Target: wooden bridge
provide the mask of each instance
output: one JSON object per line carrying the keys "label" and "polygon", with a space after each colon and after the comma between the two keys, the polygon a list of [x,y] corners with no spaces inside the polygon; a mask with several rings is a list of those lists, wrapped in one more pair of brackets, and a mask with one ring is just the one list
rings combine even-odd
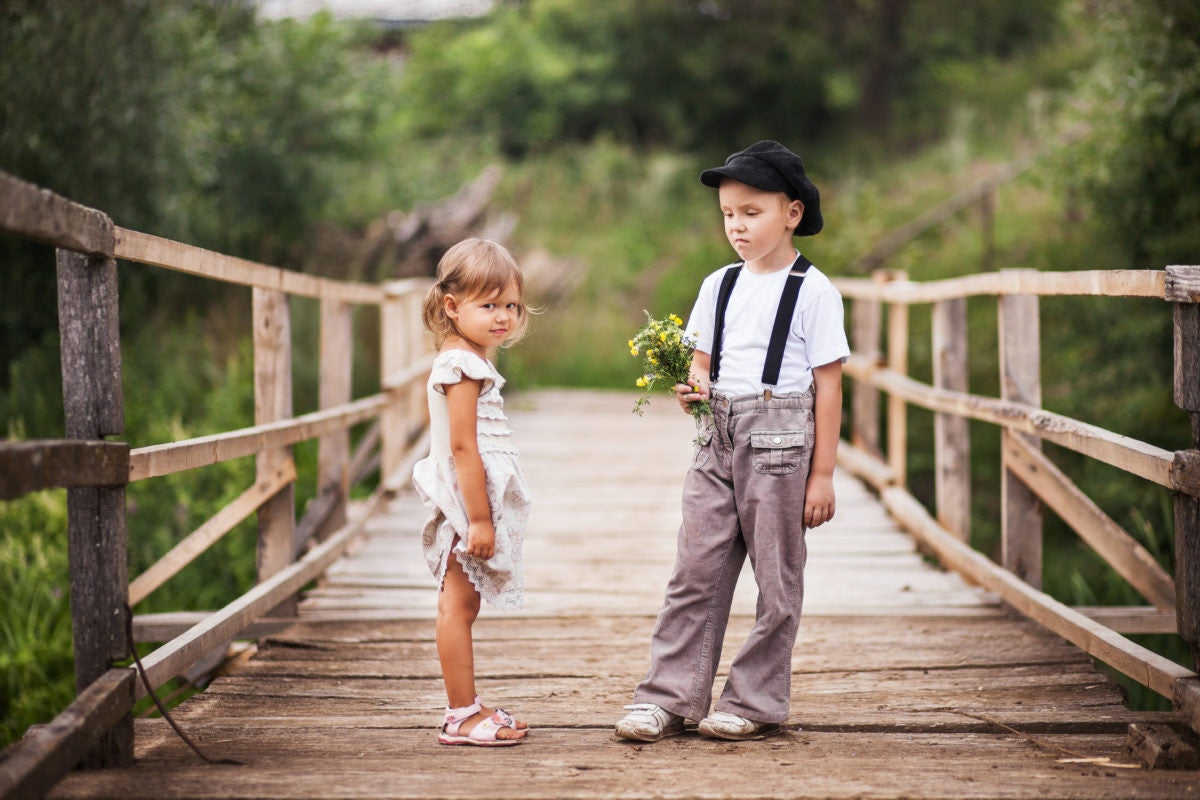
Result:
{"label": "wooden bridge", "polygon": [[[852,310],[851,415],[840,456],[838,519],[811,533],[805,611],[794,663],[792,717],[783,735],[757,743],[713,742],[688,734],[650,746],[617,741],[611,728],[648,663],[648,638],[671,562],[692,424],[664,398],[645,419],[631,415],[632,393],[543,391],[509,397],[507,406],[537,502],[526,546],[528,606],[518,614],[485,613],[476,627],[480,691],[529,719],[535,730],[522,746],[489,753],[437,746],[433,732],[444,701],[432,636],[435,590],[417,551],[422,510],[406,487],[413,461],[422,455],[424,353],[414,318],[421,282],[375,287],[298,275],[119,228],[101,214],[0,174],[0,229],[51,243],[58,251],[67,439],[0,444],[0,500],[51,486],[67,486],[79,698],[50,724],[35,729],[0,759],[0,796],[21,798],[676,797],[1200,797],[1200,772],[1188,758],[1190,732],[1200,726],[1200,686],[1194,673],[1132,643],[1119,632],[1176,631],[1194,645],[1199,639],[1200,453],[1194,440],[1171,452],[1043,410],[1038,379],[1037,297],[1048,294],[1158,297],[1175,320],[1175,401],[1200,424],[1200,275],[1196,268],[1070,273],[1002,272],[918,285],[899,278],[839,281]],[[116,258],[251,286],[255,300],[256,425],[240,431],[135,449],[104,437],[121,435],[120,348],[116,336]],[[138,639],[166,643],[141,661],[155,688],[237,638],[257,645],[172,715],[210,758],[242,762],[206,764],[160,719],[132,719],[132,702],[146,693],[127,664],[123,612],[251,512],[260,518],[260,584],[224,609],[133,620]],[[126,575],[124,485],[252,453],[259,464],[257,483],[140,577]],[[1041,454],[1041,439],[1073,449],[1174,491],[1178,571],[1172,577]],[[1147,599],[1147,607],[1070,609],[1041,592],[1041,508],[1052,508]],[[1002,427],[1004,460],[1003,554],[999,565],[969,547],[969,418]],[[295,416],[290,403],[289,294],[322,301],[321,410]],[[1003,388],[997,399],[970,394],[965,386],[965,297],[998,297]],[[383,364],[378,395],[350,398],[351,304],[380,306]],[[936,509],[929,511],[906,490],[906,411],[911,404],[935,412]],[[908,308],[933,305],[934,379],[928,386],[907,375]],[[309,438],[321,439],[317,499],[295,520],[290,446]],[[1093,657],[1173,700],[1170,714],[1129,711]],[[747,575],[735,601],[725,665],[753,619],[754,593]],[[348,489],[377,462],[380,488],[366,501],[349,502]],[[379,429],[351,454],[347,429],[372,419]]]}

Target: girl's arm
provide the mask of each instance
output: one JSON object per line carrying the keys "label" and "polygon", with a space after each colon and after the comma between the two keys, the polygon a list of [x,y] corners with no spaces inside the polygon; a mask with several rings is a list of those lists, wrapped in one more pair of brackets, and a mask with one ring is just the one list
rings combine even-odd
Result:
{"label": "girl's arm", "polygon": [[836,503],[833,485],[833,475],[841,423],[842,393],[842,368],[840,360],[812,369],[816,389],[814,410],[815,424],[815,437],[812,462],[806,488],[804,523],[807,527],[817,527],[833,518],[836,508]]}
{"label": "girl's arm", "polygon": [[485,471],[478,447],[477,430],[477,404],[483,381],[464,377],[460,383],[444,385],[449,419],[450,444],[460,491],[463,497],[469,524],[467,539],[465,543],[466,554],[484,559],[494,556],[495,534],[487,493]]}
{"label": "girl's arm", "polygon": [[676,384],[675,389],[679,403],[685,412],[690,413],[690,403],[708,399],[710,392],[709,379],[711,360],[710,354],[698,350],[693,352],[693,356],[689,373],[692,385],[682,384]]}

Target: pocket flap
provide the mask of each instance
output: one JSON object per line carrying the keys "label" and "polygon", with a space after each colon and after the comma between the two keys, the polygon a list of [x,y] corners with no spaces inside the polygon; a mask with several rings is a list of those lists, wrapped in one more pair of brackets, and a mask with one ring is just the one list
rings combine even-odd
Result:
{"label": "pocket flap", "polygon": [[751,447],[761,449],[781,449],[805,446],[805,431],[752,431],[750,435]]}

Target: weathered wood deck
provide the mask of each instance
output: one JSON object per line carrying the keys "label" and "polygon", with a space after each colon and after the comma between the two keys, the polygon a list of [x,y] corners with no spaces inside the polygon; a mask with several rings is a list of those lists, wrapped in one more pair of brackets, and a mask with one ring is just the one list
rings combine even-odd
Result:
{"label": "weathered wood deck", "polygon": [[[1041,628],[998,607],[992,598],[926,563],[858,483],[840,475],[838,519],[811,533],[806,605],[794,662],[792,719],[783,735],[760,742],[720,743],[689,734],[649,746],[618,741],[611,729],[647,664],[649,634],[673,556],[681,477],[690,455],[691,422],[662,397],[643,420],[630,414],[631,393],[608,393],[537,392],[511,400],[509,408],[537,505],[526,544],[527,608],[518,614],[484,613],[477,625],[476,667],[484,699],[516,710],[534,726],[525,745],[494,751],[439,747],[433,732],[444,702],[433,640],[434,587],[420,556],[416,537],[423,511],[411,496],[398,497],[372,524],[363,545],[302,601],[302,622],[263,642],[257,656],[177,709],[178,722],[213,756],[239,759],[245,765],[205,765],[158,719],[137,722],[137,764],[129,769],[73,774],[59,784],[54,798],[684,798],[1000,798],[1167,798],[1200,796],[1200,773],[1128,769],[1124,748],[1129,721],[1162,721],[1161,716],[1125,710],[1118,692],[1081,653]],[[723,663],[727,664],[749,627],[755,596],[747,575],[737,596]]]}

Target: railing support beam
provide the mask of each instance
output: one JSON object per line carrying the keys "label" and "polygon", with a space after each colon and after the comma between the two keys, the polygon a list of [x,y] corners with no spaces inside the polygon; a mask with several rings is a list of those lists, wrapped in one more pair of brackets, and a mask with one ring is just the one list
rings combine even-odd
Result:
{"label": "railing support beam", "polygon": [[[260,425],[290,418],[293,413],[290,309],[288,295],[278,291],[255,288],[253,292],[253,321],[255,396],[255,423]],[[290,483],[273,497],[262,504],[258,511],[258,580],[262,581],[289,566],[293,560],[293,544],[295,525],[294,483]],[[285,446],[265,449],[256,456],[257,481],[269,482],[281,467],[292,460],[292,447]],[[294,596],[271,611],[271,616],[283,617],[296,616],[297,604]]]}
{"label": "railing support beam", "polygon": [[[66,437],[93,441],[124,433],[124,422],[116,261],[111,257],[83,255],[72,251],[57,250],[58,303]],[[124,484],[114,486],[67,489],[71,605],[77,692],[82,693],[116,663],[129,657],[125,631],[128,574]],[[128,706],[115,725],[100,737],[81,763],[89,769],[133,764],[133,720]]]}
{"label": "railing support beam", "polygon": [[[1174,402],[1190,416],[1193,448],[1200,448],[1200,303],[1196,302],[1200,289],[1200,267],[1188,267],[1168,267],[1167,300],[1174,300]],[[1174,497],[1174,513],[1176,560],[1176,604],[1178,632],[1191,646],[1194,665],[1200,665],[1200,498],[1179,491]]]}
{"label": "railing support beam", "polygon": [[[1001,395],[1003,399],[1017,401],[1036,407],[1041,407],[1039,302],[1037,295],[1002,295],[999,299],[999,341]],[[1002,458],[1001,514],[1002,518],[1002,565],[1033,587],[1040,589],[1042,585],[1043,553],[1042,511],[1039,500],[1015,472],[1004,454]],[[1002,453],[1009,452],[1005,444],[1008,437],[1024,435],[1005,430],[1002,434]],[[1040,450],[1040,441],[1027,437],[1028,444]]]}
{"label": "railing support beam", "polygon": [[[934,419],[935,499],[938,522],[962,541],[970,542],[971,498],[971,479],[969,422],[965,417],[937,412]],[[937,302],[933,307],[932,326],[933,373],[934,385],[939,389],[962,392],[968,392],[967,303],[965,298]]]}

